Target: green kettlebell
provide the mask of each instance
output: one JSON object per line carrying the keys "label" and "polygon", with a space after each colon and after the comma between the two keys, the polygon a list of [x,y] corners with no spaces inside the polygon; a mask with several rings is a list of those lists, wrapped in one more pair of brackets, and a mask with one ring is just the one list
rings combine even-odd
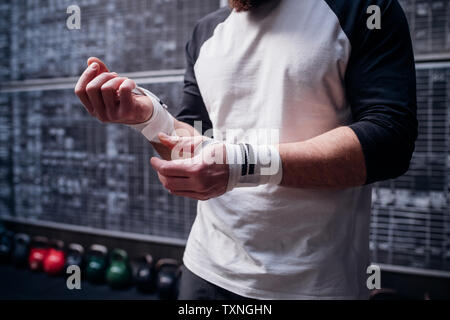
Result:
{"label": "green kettlebell", "polygon": [[114,249],[110,255],[110,263],[106,273],[106,278],[107,282],[111,288],[125,288],[129,286],[131,282],[131,278],[132,274],[130,265],[129,264],[128,256],[127,252],[121,249]]}
{"label": "green kettlebell", "polygon": [[94,244],[89,248],[86,261],[86,277],[90,282],[97,283],[102,283],[105,279],[105,275],[107,264],[107,255],[108,251],[106,247],[98,244]]}

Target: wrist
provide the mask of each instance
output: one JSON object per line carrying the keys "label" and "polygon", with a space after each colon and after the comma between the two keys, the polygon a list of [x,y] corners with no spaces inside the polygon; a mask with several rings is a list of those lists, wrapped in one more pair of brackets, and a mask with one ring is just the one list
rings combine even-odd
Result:
{"label": "wrist", "polygon": [[143,108],[143,113],[141,121],[138,123],[143,123],[148,121],[152,118],[153,114],[153,108],[154,110],[153,104],[150,98],[147,97],[147,101],[148,100],[146,104]]}
{"label": "wrist", "polygon": [[[127,125],[131,126],[136,125],[140,125],[146,123],[152,118],[153,114],[153,108],[149,109],[151,110],[147,110],[143,111],[139,118],[136,118],[135,120],[128,122],[123,122],[121,123]],[[150,102],[148,103],[151,103],[151,99]]]}
{"label": "wrist", "polygon": [[162,132],[168,135],[172,134],[174,130],[174,119],[167,110],[167,106],[155,95],[149,91],[138,86],[135,90],[146,96],[150,99],[152,106],[151,110],[145,116],[149,118],[145,121],[137,124],[128,125],[141,133],[150,141],[153,142],[160,142],[158,136],[157,138],[158,133]]}
{"label": "wrist", "polygon": [[255,145],[242,143],[240,144],[226,144],[226,160],[229,167],[229,178],[227,192],[237,187],[254,187],[265,184],[270,184],[277,185],[281,183],[282,177],[282,167],[281,158],[278,150],[275,146],[269,145]]}

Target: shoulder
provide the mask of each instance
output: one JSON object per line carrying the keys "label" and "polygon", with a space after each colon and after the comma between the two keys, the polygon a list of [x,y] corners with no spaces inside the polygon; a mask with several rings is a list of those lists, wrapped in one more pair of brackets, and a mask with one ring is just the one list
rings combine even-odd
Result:
{"label": "shoulder", "polygon": [[232,10],[228,7],[223,7],[205,16],[198,21],[196,27],[199,28],[209,28],[213,27],[213,28],[223,21],[230,15],[231,11]]}
{"label": "shoulder", "polygon": [[378,7],[382,25],[386,26],[386,30],[394,25],[407,25],[406,18],[402,8],[397,0],[324,0],[335,14],[338,18],[342,28],[352,42],[357,35],[368,31],[366,24],[370,16],[375,13],[374,8]]}
{"label": "shoulder", "polygon": [[211,37],[217,25],[225,21],[230,14],[231,13],[231,9],[227,7],[224,7],[211,13],[200,19],[195,26],[194,31],[193,37],[196,41],[201,43],[205,41],[210,37]]}
{"label": "shoulder", "polygon": [[376,6],[380,7],[381,11],[389,10],[393,9],[397,10],[402,8],[397,0],[324,0],[336,14],[336,15],[341,16],[345,15],[350,16],[356,16],[363,15],[367,13],[367,9],[372,6]]}
{"label": "shoulder", "polygon": [[211,13],[200,19],[196,24],[190,42],[190,49],[192,56],[196,59],[203,44],[207,40],[212,37],[215,29],[219,24],[226,20],[231,13],[231,9],[227,7],[224,7]]}

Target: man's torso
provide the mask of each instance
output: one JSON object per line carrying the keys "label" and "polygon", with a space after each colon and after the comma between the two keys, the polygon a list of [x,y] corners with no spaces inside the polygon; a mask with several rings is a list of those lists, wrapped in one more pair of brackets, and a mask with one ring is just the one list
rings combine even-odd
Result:
{"label": "man's torso", "polygon": [[[266,185],[253,188],[238,188],[220,197],[198,204],[198,214],[189,239],[184,259],[187,267],[207,280],[243,296],[258,298],[357,298],[365,295],[364,284],[365,268],[368,262],[368,236],[371,190],[369,186],[340,190],[319,190],[297,189]],[[244,141],[249,130],[278,130],[281,143],[303,141],[351,122],[351,110],[346,100],[344,78],[351,50],[350,42],[341,27],[337,15],[324,0],[284,0],[273,2],[252,12],[240,13],[233,12],[221,23],[215,26],[212,36],[202,43],[194,69],[200,91],[214,129],[224,134],[227,129],[240,129],[236,136],[238,142]]]}

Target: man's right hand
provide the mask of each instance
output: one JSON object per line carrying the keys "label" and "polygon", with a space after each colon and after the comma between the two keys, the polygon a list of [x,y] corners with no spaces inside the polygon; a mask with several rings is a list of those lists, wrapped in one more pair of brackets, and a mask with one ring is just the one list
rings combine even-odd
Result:
{"label": "man's right hand", "polygon": [[100,59],[92,57],[88,59],[88,66],[79,79],[75,87],[75,93],[81,101],[89,113],[103,122],[107,122],[129,124],[135,124],[142,123],[150,119],[153,112],[153,106],[150,98],[146,96],[133,94],[132,90],[136,88],[136,83],[132,80],[125,77],[118,76],[117,73],[111,73],[105,65]]}

